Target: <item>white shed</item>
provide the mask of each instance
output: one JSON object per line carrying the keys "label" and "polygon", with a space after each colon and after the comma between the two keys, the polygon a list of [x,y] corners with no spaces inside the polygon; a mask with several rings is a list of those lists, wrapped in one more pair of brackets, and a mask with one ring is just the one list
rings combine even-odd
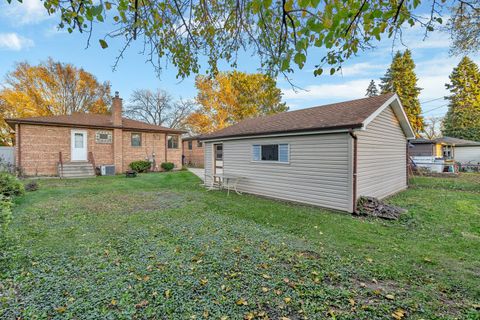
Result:
{"label": "white shed", "polygon": [[407,139],[412,139],[414,135],[397,94],[386,94],[378,96],[305,109],[245,120],[222,130],[200,137],[205,143],[205,167],[206,183],[210,182],[214,174],[222,173],[242,178],[237,186],[240,191],[278,199],[303,203],[345,211],[353,212],[358,196],[372,196],[382,198],[407,188]]}

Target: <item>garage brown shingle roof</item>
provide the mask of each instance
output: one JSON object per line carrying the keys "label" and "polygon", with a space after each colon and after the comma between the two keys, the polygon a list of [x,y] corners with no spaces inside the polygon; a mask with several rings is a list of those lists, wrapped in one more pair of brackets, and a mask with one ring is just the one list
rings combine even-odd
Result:
{"label": "garage brown shingle roof", "polygon": [[113,124],[111,115],[107,114],[99,114],[78,113],[70,115],[44,116],[40,117],[35,117],[11,119],[4,119],[13,129],[17,123],[22,124],[31,124],[53,126],[73,127],[94,128],[104,128],[108,129],[119,128],[126,130],[157,132],[182,133],[186,131],[164,127],[126,118],[122,118],[122,126],[114,126]]}
{"label": "garage brown shingle roof", "polygon": [[204,140],[244,136],[248,136],[294,132],[313,131],[336,129],[358,128],[362,126],[363,122],[393,96],[394,92],[382,95],[315,107],[248,119],[223,129],[210,134],[201,135],[199,139]]}

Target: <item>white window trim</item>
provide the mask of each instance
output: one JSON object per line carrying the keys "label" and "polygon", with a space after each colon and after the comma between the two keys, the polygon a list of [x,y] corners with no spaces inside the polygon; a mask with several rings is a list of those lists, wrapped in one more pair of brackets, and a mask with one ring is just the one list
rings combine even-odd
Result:
{"label": "white window trim", "polygon": [[[255,143],[251,145],[251,161],[249,162],[255,163],[274,164],[286,165],[290,165],[290,152],[291,148],[290,147],[290,143],[282,142],[278,142],[280,143]],[[254,160],[253,157],[253,147],[257,145],[261,146],[264,145],[287,145],[288,152],[287,150],[288,157],[288,161],[287,162],[283,162],[278,160]]]}

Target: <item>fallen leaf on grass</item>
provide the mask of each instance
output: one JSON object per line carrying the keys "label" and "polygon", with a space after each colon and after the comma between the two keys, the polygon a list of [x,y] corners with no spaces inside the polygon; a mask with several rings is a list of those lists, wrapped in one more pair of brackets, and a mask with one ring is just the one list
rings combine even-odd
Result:
{"label": "fallen leaf on grass", "polygon": [[137,309],[146,307],[149,303],[147,300],[142,300],[142,301],[136,304],[135,303],[135,308],[137,308]]}
{"label": "fallen leaf on grass", "polygon": [[271,279],[271,276],[267,274],[262,274],[262,277],[265,279]]}
{"label": "fallen leaf on grass", "polygon": [[270,290],[266,287],[262,287],[262,292],[266,293],[267,292]]}
{"label": "fallen leaf on grass", "polygon": [[248,305],[248,302],[242,298],[240,298],[240,299],[236,301],[236,303],[237,305],[242,306],[242,305],[244,306]]}
{"label": "fallen leaf on grass", "polygon": [[244,319],[246,320],[250,320],[254,319],[255,315],[253,313],[249,312],[250,313],[245,314]]}
{"label": "fallen leaf on grass", "polygon": [[200,284],[203,286],[207,284],[208,283],[208,279],[204,278],[202,279],[200,279]]}
{"label": "fallen leaf on grass", "polygon": [[66,307],[62,306],[55,308],[55,311],[59,313],[64,313],[66,311]]}
{"label": "fallen leaf on grass", "polygon": [[118,302],[114,299],[112,299],[110,303],[110,305],[115,306],[117,303]]}
{"label": "fallen leaf on grass", "polygon": [[384,297],[386,297],[386,299],[390,300],[394,300],[395,298],[395,296],[391,294],[388,294]]}
{"label": "fallen leaf on grass", "polygon": [[354,299],[351,298],[348,300],[350,304],[352,307],[355,306],[355,302]]}
{"label": "fallen leaf on grass", "polygon": [[400,320],[404,318],[406,311],[400,308],[398,309],[392,313],[392,317],[397,320]]}
{"label": "fallen leaf on grass", "polygon": [[165,298],[169,299],[167,298],[170,298],[171,294],[171,290],[169,289],[168,289],[164,292]]}
{"label": "fallen leaf on grass", "polygon": [[289,303],[291,302],[291,298],[289,297],[285,297],[284,300],[284,302],[288,304]]}

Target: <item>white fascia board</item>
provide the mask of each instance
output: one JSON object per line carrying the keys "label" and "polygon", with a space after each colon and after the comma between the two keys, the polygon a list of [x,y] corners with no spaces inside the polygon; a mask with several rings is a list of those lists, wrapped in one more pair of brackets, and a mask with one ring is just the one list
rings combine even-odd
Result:
{"label": "white fascia board", "polygon": [[211,142],[215,142],[233,140],[253,139],[260,138],[267,138],[278,137],[293,136],[316,135],[322,134],[337,133],[346,133],[350,131],[350,129],[346,129],[328,130],[308,131],[279,133],[277,134],[257,135],[245,136],[227,137],[223,138],[222,137],[202,140],[200,141],[208,143]]}

